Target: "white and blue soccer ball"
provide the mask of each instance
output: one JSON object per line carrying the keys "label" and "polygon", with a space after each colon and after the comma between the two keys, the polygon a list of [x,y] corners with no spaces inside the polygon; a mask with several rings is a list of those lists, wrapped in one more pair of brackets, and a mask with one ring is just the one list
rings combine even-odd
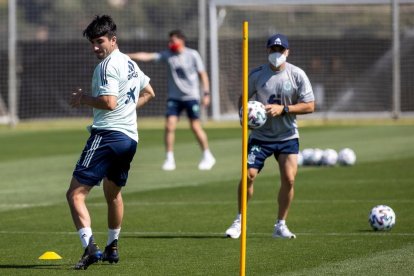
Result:
{"label": "white and blue soccer ball", "polygon": [[333,149],[327,148],[329,149],[325,149],[323,153],[321,164],[325,166],[334,166],[337,164],[338,158],[338,153]]}
{"label": "white and blue soccer ball", "polygon": [[373,207],[369,215],[369,223],[373,230],[378,231],[384,231],[391,230],[395,224],[396,222],[396,217],[395,213],[392,208],[386,205],[378,205],[374,207]]}
{"label": "white and blue soccer ball", "polygon": [[351,166],[355,164],[356,160],[356,155],[354,151],[352,149],[348,148],[343,148],[345,149],[340,150],[338,154],[338,162],[340,165]]}
{"label": "white and blue soccer ball", "polygon": [[317,165],[315,166],[321,165],[322,159],[324,152],[322,149],[318,148],[314,148],[313,151],[311,158],[311,165]]}
{"label": "white and blue soccer ball", "polygon": [[303,165],[312,165],[312,158],[314,149],[312,148],[307,148],[303,149],[301,153],[302,153],[303,163],[302,161]]}
{"label": "white and blue soccer ball", "polygon": [[309,166],[310,165],[320,165],[321,163],[322,158],[323,154],[323,150],[322,150],[318,148],[306,148],[301,152],[302,158],[302,164],[305,165]]}
{"label": "white and blue soccer ball", "polygon": [[[248,124],[249,128],[254,129],[256,129],[261,127],[266,123],[267,117],[265,107],[261,102],[255,101],[249,101],[248,104]],[[243,111],[241,107],[239,115],[240,118],[240,122],[242,122],[242,117]]]}

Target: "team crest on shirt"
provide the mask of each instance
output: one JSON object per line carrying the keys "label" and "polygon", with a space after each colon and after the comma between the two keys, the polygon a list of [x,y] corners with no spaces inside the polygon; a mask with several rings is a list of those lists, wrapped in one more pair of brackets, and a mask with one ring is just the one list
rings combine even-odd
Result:
{"label": "team crest on shirt", "polygon": [[286,91],[290,91],[292,89],[292,85],[290,81],[285,81],[283,84],[283,90]]}

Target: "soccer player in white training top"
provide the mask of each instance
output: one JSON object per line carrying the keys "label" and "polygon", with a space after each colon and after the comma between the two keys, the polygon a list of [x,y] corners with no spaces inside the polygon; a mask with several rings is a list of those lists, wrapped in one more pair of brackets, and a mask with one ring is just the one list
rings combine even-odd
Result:
{"label": "soccer player in white training top", "polygon": [[[143,105],[155,96],[149,79],[129,57],[119,51],[117,42],[116,25],[109,15],[98,16],[88,25],[83,34],[90,42],[94,53],[100,61],[93,74],[91,95],[86,95],[80,88],[72,93],[70,103],[73,108],[84,104],[93,108],[93,124],[89,126],[90,136],[74,170],[72,179],[66,195],[74,223],[78,231],[84,252],[74,269],[86,269],[90,265],[100,260],[117,263],[119,259],[118,252],[118,241],[124,212],[121,191],[122,187],[126,185],[130,164],[135,154],[138,140],[136,109]],[[107,244],[103,253],[96,244],[92,235],[91,220],[85,201],[91,189],[95,186],[99,186],[103,179],[103,189],[108,209],[108,237]]]}
{"label": "soccer player in white training top", "polygon": [[[289,54],[289,46],[287,37],[282,34],[275,34],[268,38],[267,44],[268,62],[252,70],[249,75],[248,82],[248,98],[264,103],[268,118],[265,124],[260,128],[251,130],[248,145],[248,158],[247,193],[248,199],[252,199],[254,180],[264,165],[266,159],[273,155],[276,159],[279,167],[281,183],[278,196],[278,202],[279,208],[273,234],[273,238],[297,238],[289,229],[286,224],[289,208],[294,196],[294,184],[297,171],[297,155],[299,151],[299,134],[296,119],[296,114],[305,114],[314,112],[314,95],[309,79],[303,70],[285,61]],[[239,238],[241,231],[241,187],[242,181],[240,181],[238,191],[238,214],[232,225],[226,231],[227,236],[235,239]],[[241,108],[241,96],[239,102]]]}
{"label": "soccer player in white training top", "polygon": [[[199,53],[195,50],[185,46],[185,35],[179,30],[174,30],[169,33],[169,49],[158,53],[153,53],[141,52],[127,54],[133,59],[139,61],[162,61],[168,65],[168,79],[167,83],[168,89],[168,94],[166,118],[165,131],[165,137],[166,159],[161,169],[169,171],[176,169],[174,154],[175,130],[181,112],[185,110],[189,119],[191,128],[203,152],[202,158],[198,166],[199,170],[210,170],[214,165],[216,161],[209,149],[208,138],[201,125],[200,116],[200,101],[205,108],[210,104],[209,80]],[[201,81],[202,94],[200,99],[200,81]]]}

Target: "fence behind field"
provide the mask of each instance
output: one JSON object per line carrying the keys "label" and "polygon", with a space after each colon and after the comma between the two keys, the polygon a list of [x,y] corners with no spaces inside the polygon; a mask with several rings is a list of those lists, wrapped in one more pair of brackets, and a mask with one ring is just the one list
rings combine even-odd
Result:
{"label": "fence behind field", "polygon": [[[0,34],[6,39],[0,40],[0,122],[15,123],[19,120],[53,118],[82,117],[91,115],[90,108],[70,109],[67,103],[69,93],[73,88],[82,87],[88,92],[94,67],[97,63],[87,40],[82,37],[82,31],[96,14],[111,14],[118,26],[119,45],[122,52],[141,51],[159,51],[166,48],[168,32],[173,29],[181,29],[187,34],[189,47],[200,50],[205,61],[212,84],[213,94],[213,104],[206,115],[218,120],[237,117],[237,99],[241,92],[241,28],[243,20],[248,20],[250,29],[249,60],[250,69],[266,61],[265,42],[270,33],[281,32],[287,34],[290,40],[291,54],[288,61],[304,69],[310,78],[316,96],[317,114],[328,118],[343,115],[359,116],[385,114],[385,116],[414,114],[414,16],[414,1],[399,1],[398,9],[393,8],[391,1],[305,1],[240,1],[211,0],[187,1],[183,0],[161,1],[120,0],[92,1],[77,0],[69,1],[36,0],[30,1],[0,1]],[[157,94],[156,99],[139,112],[140,116],[160,117],[164,115],[166,96],[166,68],[160,63],[138,63],[142,70],[151,77],[151,82]],[[395,20],[397,20],[399,47],[395,48]],[[396,69],[395,58],[400,56],[400,66]],[[393,82],[397,77],[398,83]]]}

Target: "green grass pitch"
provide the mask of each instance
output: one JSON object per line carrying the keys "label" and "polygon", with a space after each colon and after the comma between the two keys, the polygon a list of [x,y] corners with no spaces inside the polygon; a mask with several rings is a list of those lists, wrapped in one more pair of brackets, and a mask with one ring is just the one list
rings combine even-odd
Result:
{"label": "green grass pitch", "polygon": [[[301,149],[312,147],[341,149],[346,146],[354,149],[358,157],[354,167],[300,167],[297,178],[295,198],[289,214],[288,225],[297,236],[296,240],[276,240],[271,238],[277,208],[276,197],[279,185],[278,172],[275,161],[270,159],[256,181],[254,198],[248,205],[246,275],[413,275],[414,264],[414,124],[379,123],[370,125],[342,124],[322,126],[305,126],[301,128]],[[177,170],[172,172],[160,171],[164,156],[162,129],[143,128],[140,132],[141,139],[131,169],[129,182],[124,190],[125,214],[120,240],[120,262],[115,265],[99,263],[88,268],[87,273],[91,275],[239,275],[240,241],[224,238],[224,232],[236,215],[236,188],[241,169],[241,129],[236,124],[225,127],[207,127],[211,148],[218,161],[212,172],[198,171],[197,165],[201,156],[197,143],[188,129],[177,130],[176,158]],[[82,125],[64,128],[46,127],[41,129],[20,127],[14,130],[0,127],[0,275],[74,275],[72,268],[82,253],[80,242],[71,220],[65,197],[72,170],[88,136]],[[94,236],[102,249],[106,241],[106,208],[101,187],[92,190],[88,203],[92,217]],[[393,208],[397,216],[397,223],[390,232],[373,232],[367,221],[370,209],[377,204],[386,204]],[[46,251],[53,251],[62,256],[63,260],[43,261],[37,258]]]}

